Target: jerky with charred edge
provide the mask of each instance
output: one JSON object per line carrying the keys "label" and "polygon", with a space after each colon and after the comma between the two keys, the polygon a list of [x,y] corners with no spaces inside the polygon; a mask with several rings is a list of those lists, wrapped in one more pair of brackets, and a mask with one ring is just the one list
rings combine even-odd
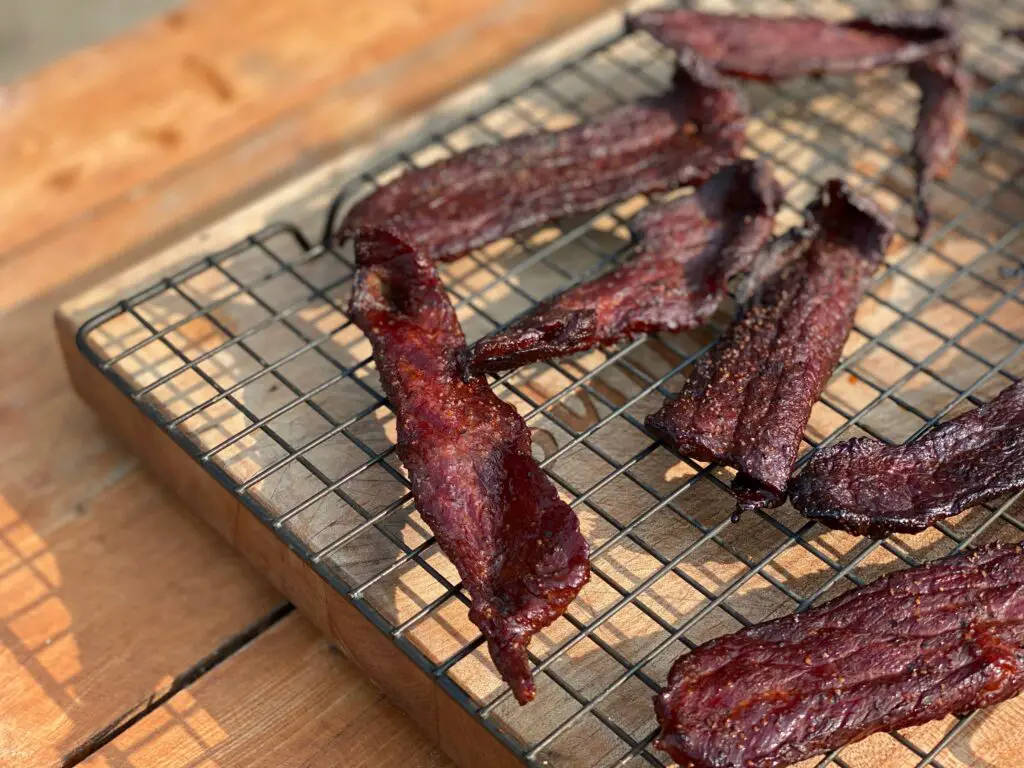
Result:
{"label": "jerky with charred edge", "polygon": [[917,168],[916,215],[919,239],[925,234],[930,220],[930,215],[925,197],[925,189],[932,179],[945,179],[956,165],[959,145],[967,132],[966,120],[971,77],[956,65],[952,57],[942,56],[912,64],[908,70],[910,78],[921,89],[921,102],[912,151]]}
{"label": "jerky with charred edge", "polygon": [[771,234],[775,213],[783,194],[764,163],[746,160],[719,172],[691,196],[649,208],[640,215],[634,228],[640,243],[636,257],[622,267],[589,282],[583,283],[538,306],[535,310],[506,329],[481,340],[470,350],[469,367],[472,372],[496,372],[610,343],[645,332],[682,330],[702,325],[725,296],[727,280],[747,267]]}
{"label": "jerky with charred edge", "polygon": [[1019,545],[996,544],[886,576],[805,613],[784,617],[713,640],[674,662],[666,690],[654,700],[661,731],[656,744],[680,764],[692,768],[781,768],[880,732],[892,731],[1003,702],[1024,690],[1024,549]]}
{"label": "jerky with charred edge", "polygon": [[536,695],[526,649],[532,636],[561,615],[589,577],[588,548],[573,510],[563,501],[531,455],[531,431],[513,407],[499,400],[483,378],[462,379],[459,359],[465,349],[464,336],[431,260],[386,231],[360,232],[356,246],[360,264],[355,281],[350,315],[370,340],[383,387],[397,416],[399,455],[408,471],[418,510],[435,535],[441,549],[455,565],[471,598],[470,617],[486,638],[492,660],[520,703],[529,702]]}
{"label": "jerky with charred edge", "polygon": [[786,266],[768,280],[712,351],[701,359],[680,394],[646,419],[647,428],[684,456],[727,464],[740,471],[733,485],[741,511],[781,504],[811,409],[831,375],[853,323],[854,312],[891,238],[891,226],[872,203],[855,195],[842,181],[834,180],[827,184],[820,199],[808,208],[808,228],[805,236],[793,238],[792,251],[779,261]]}
{"label": "jerky with charred edge", "polygon": [[737,158],[744,142],[745,102],[707,63],[690,53],[679,57],[673,91],[665,96],[619,107],[602,116],[562,131],[530,134],[492,146],[480,146],[436,164],[407,173],[357,204],[347,217],[340,234],[350,237],[366,226],[398,226],[418,252],[436,259],[449,259],[503,237],[567,215],[591,212],[633,195],[702,182]]}
{"label": "jerky with charred edge", "polygon": [[792,504],[805,516],[852,533],[880,537],[892,532],[914,533],[975,504],[1024,488],[1024,382],[1008,386],[992,401],[943,424],[912,443],[894,446],[870,438],[856,438],[820,451],[792,484]]}
{"label": "jerky with charred edge", "polygon": [[954,17],[949,11],[880,14],[839,23],[807,17],[763,17],[747,15],[718,15],[683,9],[646,11],[627,17],[627,27],[632,30],[645,30],[661,42],[677,50],[693,50],[724,73],[745,78],[771,81],[801,76],[860,72],[885,66],[909,64],[935,54],[954,50],[960,44]]}

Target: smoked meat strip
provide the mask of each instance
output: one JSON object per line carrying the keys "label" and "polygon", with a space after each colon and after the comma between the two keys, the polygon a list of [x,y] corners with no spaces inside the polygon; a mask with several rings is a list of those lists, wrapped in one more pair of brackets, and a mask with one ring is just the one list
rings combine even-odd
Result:
{"label": "smoked meat strip", "polygon": [[678,659],[671,669],[666,690],[654,700],[661,731],[656,743],[684,768],[780,768],[862,739],[874,733],[892,731],[997,704],[1020,693],[1024,685],[1024,551],[1019,544],[996,544],[886,576],[804,613],[787,616],[715,639]]}
{"label": "smoked meat strip", "polygon": [[641,12],[627,17],[627,27],[632,30],[644,30],[664,44],[678,51],[692,50],[723,73],[743,78],[770,81],[813,75],[855,73],[892,65],[904,65],[956,49],[959,44],[954,13],[947,11],[889,13],[837,22],[801,16],[767,17],[749,15],[711,14],[685,9],[667,9]]}
{"label": "smoked meat strip", "polygon": [[743,160],[719,172],[692,195],[645,209],[633,226],[639,244],[636,255],[628,263],[604,275],[574,287],[545,302],[507,328],[477,342],[469,353],[469,369],[475,373],[493,373],[607,344],[647,332],[678,331],[702,325],[725,297],[728,279],[747,268],[771,234],[775,214],[783,195],[768,166],[758,161]]}
{"label": "smoked meat strip", "polygon": [[908,70],[910,78],[921,89],[921,102],[918,119],[914,132],[912,152],[916,167],[916,220],[919,240],[924,235],[931,220],[925,194],[926,187],[934,179],[945,179],[956,165],[959,146],[967,132],[968,99],[972,78],[949,57],[942,56],[912,64]]}
{"label": "smoked meat strip", "polygon": [[778,261],[785,266],[768,279],[710,353],[701,358],[679,395],[646,419],[647,429],[683,456],[729,465],[739,470],[733,485],[740,511],[781,505],[811,410],[831,375],[853,324],[855,310],[891,239],[891,226],[872,203],[854,194],[842,181],[832,179],[807,212],[807,233],[791,239],[791,251]]}
{"label": "smoked meat strip", "polygon": [[792,503],[801,513],[828,526],[861,535],[880,537],[893,532],[916,533],[975,504],[1024,488],[1024,383],[1016,383],[1003,390],[994,400],[946,422],[911,443],[893,446],[870,438],[855,438],[819,451],[792,484]]}
{"label": "smoked meat strip", "polygon": [[495,145],[477,147],[421,169],[411,170],[356,204],[341,227],[340,237],[351,237],[366,227],[396,227],[418,252],[433,259],[453,259],[476,247],[568,215],[593,212],[634,195],[700,183],[737,159],[744,142],[745,101],[713,68],[690,52],[679,56],[673,89],[666,95],[617,108],[601,116],[562,131],[527,134]]}
{"label": "smoked meat strip", "polygon": [[589,577],[588,549],[576,517],[531,455],[531,430],[512,406],[499,400],[483,378],[462,379],[460,361],[465,349],[464,336],[432,262],[392,233],[374,230],[360,233],[355,240],[358,262],[350,315],[370,340],[381,383],[397,418],[398,453],[409,475],[417,509],[433,532],[442,551],[454,564],[471,599],[470,618],[486,638],[492,660],[520,703],[529,702],[536,694],[526,649],[533,634],[560,617]]}

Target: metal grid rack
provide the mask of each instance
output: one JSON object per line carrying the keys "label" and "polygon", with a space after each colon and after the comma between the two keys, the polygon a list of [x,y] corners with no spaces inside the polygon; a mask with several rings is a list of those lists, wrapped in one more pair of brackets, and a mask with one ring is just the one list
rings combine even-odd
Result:
{"label": "metal grid rack", "polygon": [[[994,537],[1020,539],[1024,528],[1011,499],[961,515],[927,535],[872,541],[831,533],[785,509],[729,523],[728,471],[675,458],[644,434],[642,420],[714,343],[714,329],[637,341],[505,375],[492,383],[545,437],[542,465],[581,516],[592,547],[594,600],[570,612],[532,646],[540,690],[537,701],[520,711],[486,668],[481,637],[465,627],[466,598],[453,571],[416,515],[393,445],[393,426],[365,345],[345,315],[345,297],[353,270],[350,248],[330,242],[335,221],[354,200],[405,169],[479,142],[559,125],[664,87],[672,56],[647,36],[619,34],[596,41],[516,93],[498,94],[487,106],[363,173],[333,202],[320,240],[289,224],[272,226],[163,280],[93,318],[77,334],[84,355],[325,579],[364,613],[527,763],[570,764],[576,738],[600,746],[600,765],[664,765],[667,758],[650,746],[654,735],[650,698],[676,655],[716,635],[792,609],[798,610],[879,574]],[[1003,45],[995,31],[1020,20],[1024,7],[966,2],[968,66],[977,68],[970,141],[951,180],[937,183],[938,226],[925,243],[913,246],[907,149],[916,102],[900,71],[777,85],[743,85],[754,107],[749,149],[770,159],[787,188],[788,212],[794,219],[825,178],[841,173],[891,209],[905,240],[876,278],[843,360],[809,427],[803,463],[816,448],[858,431],[891,441],[916,438],[953,411],[982,402],[1024,373],[1024,141],[1024,49]],[[470,339],[502,324],[556,290],[591,276],[629,254],[626,223],[642,199],[473,252],[443,271]],[[976,720],[975,714],[888,737],[897,765],[963,765],[954,747]],[[818,765],[860,766],[850,749],[826,756]],[[778,13],[780,3],[738,3],[732,9]],[[840,15],[872,8],[836,4]],[[669,597],[686,591],[683,609]],[[796,10],[824,13],[809,2]],[[201,322],[203,340],[188,331]],[[365,556],[383,545],[385,557]]]}

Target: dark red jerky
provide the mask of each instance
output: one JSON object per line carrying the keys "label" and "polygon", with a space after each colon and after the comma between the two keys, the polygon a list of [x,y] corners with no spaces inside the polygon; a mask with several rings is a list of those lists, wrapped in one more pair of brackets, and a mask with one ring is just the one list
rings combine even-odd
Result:
{"label": "dark red jerky", "polygon": [[748,15],[718,15],[683,9],[646,11],[627,17],[628,29],[646,31],[663,43],[677,50],[692,50],[716,66],[720,72],[744,78],[771,81],[810,75],[854,73],[891,65],[906,64],[955,48],[959,39],[950,13],[941,11],[914,13],[885,14],[838,23],[807,17],[763,17]]}
{"label": "dark red jerky", "polygon": [[589,577],[588,547],[580,532],[577,518],[532,457],[530,430],[514,408],[496,397],[483,378],[462,379],[459,361],[466,345],[453,309],[430,260],[387,233],[374,230],[356,238],[359,262],[350,314],[370,340],[381,381],[398,421],[398,453],[407,469],[418,510],[435,535],[441,549],[456,567],[471,598],[470,618],[486,637],[492,660],[520,703],[529,702],[536,694],[526,650],[532,636],[561,615]]}
{"label": "dark red jerky", "polygon": [[1024,687],[1024,552],[1020,545],[994,545],[887,576],[800,615],[791,615],[713,640],[674,662],[665,692],[654,699],[661,732],[656,744],[681,765],[691,768],[779,768],[859,740],[877,732],[891,731],[996,704],[1017,695]]}
{"label": "dark red jerky", "polygon": [[1015,38],[1020,41],[1024,43],[1024,27],[1020,28],[1011,28],[1005,29],[1003,33],[1004,37]]}
{"label": "dark red jerky", "polygon": [[921,102],[917,124],[915,128],[912,154],[915,159],[917,178],[917,194],[916,215],[919,239],[926,232],[930,219],[925,193],[926,186],[933,180],[947,177],[956,164],[959,145],[966,134],[968,101],[971,77],[956,65],[950,57],[944,56],[912,64],[908,69],[911,80],[921,89]]}
{"label": "dark red jerky", "polygon": [[783,268],[768,280],[710,353],[701,359],[678,397],[667,401],[661,409],[647,418],[647,428],[682,455],[735,467],[739,472],[733,486],[741,511],[781,504],[811,409],[831,375],[853,323],[854,312],[890,241],[891,226],[870,202],[855,195],[844,183],[835,179],[827,184],[820,199],[808,209],[808,227],[804,236],[791,239],[793,251],[777,258]]}
{"label": "dark red jerky", "polygon": [[872,439],[856,438],[820,451],[792,485],[792,504],[805,515],[829,526],[857,534],[878,537],[894,532],[914,533],[920,531],[975,504],[1024,488],[1024,383],[1018,383],[1005,389],[996,399],[938,427],[911,443],[894,446]]}
{"label": "dark red jerky", "polygon": [[420,170],[411,171],[357,204],[344,222],[341,235],[349,238],[365,227],[398,227],[420,253],[435,259],[451,259],[500,238],[572,214],[593,212],[634,195],[702,182],[737,158],[744,142],[745,103],[712,68],[690,54],[680,57],[673,91],[668,95],[617,108],[598,118],[562,131],[530,134],[493,146],[478,147]]}
{"label": "dark red jerky", "polygon": [[596,279],[574,287],[541,305],[506,329],[480,341],[470,350],[469,367],[474,372],[496,372],[622,340],[645,332],[676,331],[701,326],[724,298],[729,278],[748,267],[771,233],[775,213],[783,195],[769,168],[761,162],[745,160],[721,171],[690,196],[646,209],[633,225],[640,243],[635,257],[623,266]]}

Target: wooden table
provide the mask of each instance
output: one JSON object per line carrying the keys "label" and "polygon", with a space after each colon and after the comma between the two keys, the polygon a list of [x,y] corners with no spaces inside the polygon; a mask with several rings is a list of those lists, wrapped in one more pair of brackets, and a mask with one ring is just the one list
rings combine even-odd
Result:
{"label": "wooden table", "polygon": [[428,103],[613,3],[609,0],[298,0],[287,3],[199,0],[101,46],[75,54],[0,93],[0,364],[5,372],[0,391],[0,766],[73,765],[117,766],[448,765],[447,759],[351,665],[220,539],[183,510],[99,424],[69,388],[50,321],[56,305],[147,252],[374,133],[374,129]]}

